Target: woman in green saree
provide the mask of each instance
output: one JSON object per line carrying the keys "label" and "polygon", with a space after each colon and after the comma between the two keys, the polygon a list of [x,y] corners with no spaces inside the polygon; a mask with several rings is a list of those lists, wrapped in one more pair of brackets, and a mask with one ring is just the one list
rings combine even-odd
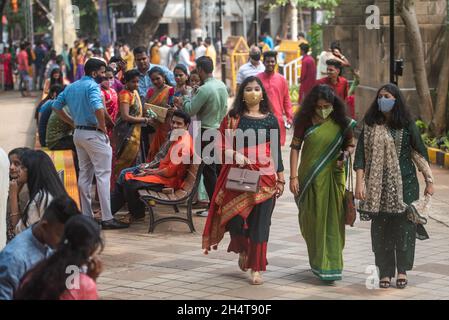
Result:
{"label": "woman in green saree", "polygon": [[355,155],[354,168],[357,172],[356,187],[356,198],[360,200],[359,210],[362,220],[372,220],[371,227],[372,249],[375,255],[375,264],[379,268],[380,288],[389,288],[391,280],[395,275],[397,269],[396,287],[402,289],[407,286],[407,271],[412,269],[414,262],[415,244],[416,238],[423,240],[429,238],[422,224],[413,222],[409,219],[410,205],[419,198],[419,183],[417,178],[415,164],[423,174],[426,182],[424,194],[429,196],[433,194],[433,178],[427,159],[427,152],[416,125],[406,107],[404,98],[396,85],[388,84],[380,88],[370,108],[365,115],[362,132],[359,139]]}
{"label": "woman in green saree", "polygon": [[[344,200],[346,177],[344,163],[354,149],[353,131],[356,122],[346,116],[345,105],[343,101],[335,95],[334,91],[328,85],[319,85],[314,87],[304,101],[302,109],[296,116],[294,135],[291,145],[290,160],[290,190],[295,196],[295,200],[299,209],[299,219],[300,229],[307,245],[310,265],[313,273],[323,281],[330,282],[341,279],[342,275],[343,263],[342,251],[345,243],[345,233]],[[301,159],[298,170],[299,153],[302,146]]]}

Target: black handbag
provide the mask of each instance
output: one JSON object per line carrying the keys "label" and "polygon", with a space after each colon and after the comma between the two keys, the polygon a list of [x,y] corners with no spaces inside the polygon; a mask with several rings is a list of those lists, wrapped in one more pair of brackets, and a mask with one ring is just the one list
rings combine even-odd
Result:
{"label": "black handbag", "polygon": [[121,155],[131,137],[134,126],[134,125],[120,119],[119,119],[116,124],[113,130],[112,141],[115,147],[116,158],[117,157],[118,159]]}

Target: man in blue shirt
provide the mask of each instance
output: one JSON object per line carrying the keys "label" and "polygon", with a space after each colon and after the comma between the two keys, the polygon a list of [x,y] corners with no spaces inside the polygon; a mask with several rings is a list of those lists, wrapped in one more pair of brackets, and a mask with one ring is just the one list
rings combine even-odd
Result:
{"label": "man in blue shirt", "polygon": [[175,84],[174,74],[166,67],[161,65],[151,64],[146,49],[143,47],[138,47],[133,50],[134,58],[135,63],[137,67],[137,69],[140,73],[138,89],[139,95],[141,99],[142,103],[145,103],[146,97],[148,90],[153,87],[153,85],[148,73],[153,67],[160,67],[165,73],[166,77],[170,83],[169,85]]}
{"label": "man in blue shirt", "polygon": [[[70,123],[75,127],[74,138],[79,164],[79,174],[78,183],[83,214],[93,218],[93,212],[91,204],[91,188],[94,174],[96,178],[102,217],[102,229],[116,229],[125,228],[129,226],[114,219],[111,212],[110,195],[110,183],[112,160],[112,148],[107,134],[105,108],[103,104],[99,82],[105,77],[106,63],[98,58],[90,58],[85,65],[85,76],[67,87],[57,98],[53,104],[53,109],[63,121]],[[62,109],[66,104],[73,118],[70,118]]]}
{"label": "man in blue shirt", "polygon": [[79,214],[76,203],[69,196],[60,196],[52,201],[45,211],[41,220],[15,237],[0,253],[0,300],[12,300],[15,292],[19,286],[23,276],[39,262],[49,257],[60,242],[64,229],[64,225],[70,218]]}
{"label": "man in blue shirt", "polygon": [[270,50],[273,50],[274,48],[274,42],[272,38],[268,35],[269,34],[265,32],[263,35],[263,40],[270,48]]}

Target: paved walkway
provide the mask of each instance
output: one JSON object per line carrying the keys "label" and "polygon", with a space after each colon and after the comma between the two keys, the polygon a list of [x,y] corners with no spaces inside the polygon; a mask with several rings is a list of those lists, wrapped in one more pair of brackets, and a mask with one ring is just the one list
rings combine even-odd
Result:
{"label": "paved walkway", "polygon": [[[154,234],[147,234],[147,221],[133,225],[126,231],[107,231],[106,236],[106,249],[102,255],[107,267],[99,280],[101,297],[105,299],[315,299],[449,299],[449,231],[448,227],[432,219],[428,223],[427,229],[430,235],[430,240],[417,242],[417,247],[415,269],[409,273],[409,286],[406,290],[392,289],[368,289],[370,273],[365,272],[373,270],[374,258],[371,250],[370,229],[370,222],[357,222],[354,228],[347,227],[346,246],[344,252],[345,267],[342,281],[337,282],[335,286],[324,286],[310,271],[306,245],[299,233],[296,205],[290,192],[286,191],[277,203],[273,216],[268,249],[268,267],[264,275],[265,283],[261,286],[249,285],[249,275],[240,271],[237,265],[237,255],[226,252],[229,239],[227,234],[217,250],[206,256],[201,252],[201,234],[206,218],[195,217],[194,222],[198,233],[190,234],[186,225],[175,223],[168,223],[157,226]],[[445,199],[449,199],[449,170],[434,168],[437,185],[432,213],[447,221],[449,204]],[[288,148],[283,149],[284,166],[288,168]]]}
{"label": "paved walkway", "polygon": [[[337,282],[335,286],[324,286],[310,271],[305,243],[299,233],[296,206],[288,189],[278,202],[273,215],[268,252],[269,265],[264,275],[265,283],[261,286],[249,285],[249,275],[240,271],[237,265],[237,255],[225,252],[230,239],[227,234],[217,250],[206,256],[201,252],[201,234],[206,218],[194,217],[195,228],[199,231],[194,234],[189,233],[187,226],[176,222],[159,225],[153,234],[147,234],[148,221],[132,225],[128,230],[104,231],[106,247],[102,255],[105,265],[105,271],[99,278],[100,296],[104,299],[303,299],[449,299],[449,199],[449,170],[434,168],[437,193],[435,197],[431,215],[447,225],[431,219],[427,227],[431,240],[417,242],[415,269],[409,273],[409,286],[406,290],[390,289],[367,289],[366,283],[370,274],[364,273],[374,265],[374,257],[371,251],[370,224],[366,222],[357,222],[354,228],[348,227],[344,255],[345,266],[342,281]],[[14,147],[32,144],[35,129],[32,123],[33,100],[19,98],[18,94],[0,93],[0,146],[8,151]],[[288,148],[284,148],[284,165],[288,171]]]}

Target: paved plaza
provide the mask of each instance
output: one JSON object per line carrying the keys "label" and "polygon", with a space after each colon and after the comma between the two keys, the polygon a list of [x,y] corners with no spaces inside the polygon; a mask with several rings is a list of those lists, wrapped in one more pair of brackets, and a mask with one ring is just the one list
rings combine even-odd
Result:
{"label": "paved plaza", "polygon": [[[431,240],[417,241],[417,246],[414,271],[409,272],[409,286],[404,290],[395,289],[394,285],[389,289],[368,289],[372,275],[365,272],[373,269],[374,256],[371,250],[370,222],[357,222],[353,228],[347,226],[343,279],[332,286],[323,285],[310,271],[306,245],[299,231],[296,205],[287,185],[284,195],[278,200],[273,216],[268,247],[268,266],[264,276],[265,283],[259,287],[249,284],[249,275],[240,271],[237,265],[237,254],[226,253],[229,242],[228,233],[217,250],[206,256],[201,251],[201,236],[206,218],[194,216],[194,222],[197,233],[190,233],[187,225],[176,222],[167,223],[157,226],[153,234],[148,233],[148,216],[144,221],[132,225],[129,229],[104,232],[106,246],[102,256],[106,268],[99,279],[99,294],[102,299],[221,299],[225,300],[244,299],[449,299],[449,170],[433,167],[436,183],[436,190],[431,215],[427,228]],[[1,93],[0,98],[1,144],[6,150],[33,141],[29,135],[35,130],[32,126],[32,112],[34,104],[28,100]],[[289,149],[286,145],[283,156],[287,181],[289,176],[288,167]],[[21,116],[5,120],[5,116],[17,111]],[[166,212],[158,206],[156,212]]]}

